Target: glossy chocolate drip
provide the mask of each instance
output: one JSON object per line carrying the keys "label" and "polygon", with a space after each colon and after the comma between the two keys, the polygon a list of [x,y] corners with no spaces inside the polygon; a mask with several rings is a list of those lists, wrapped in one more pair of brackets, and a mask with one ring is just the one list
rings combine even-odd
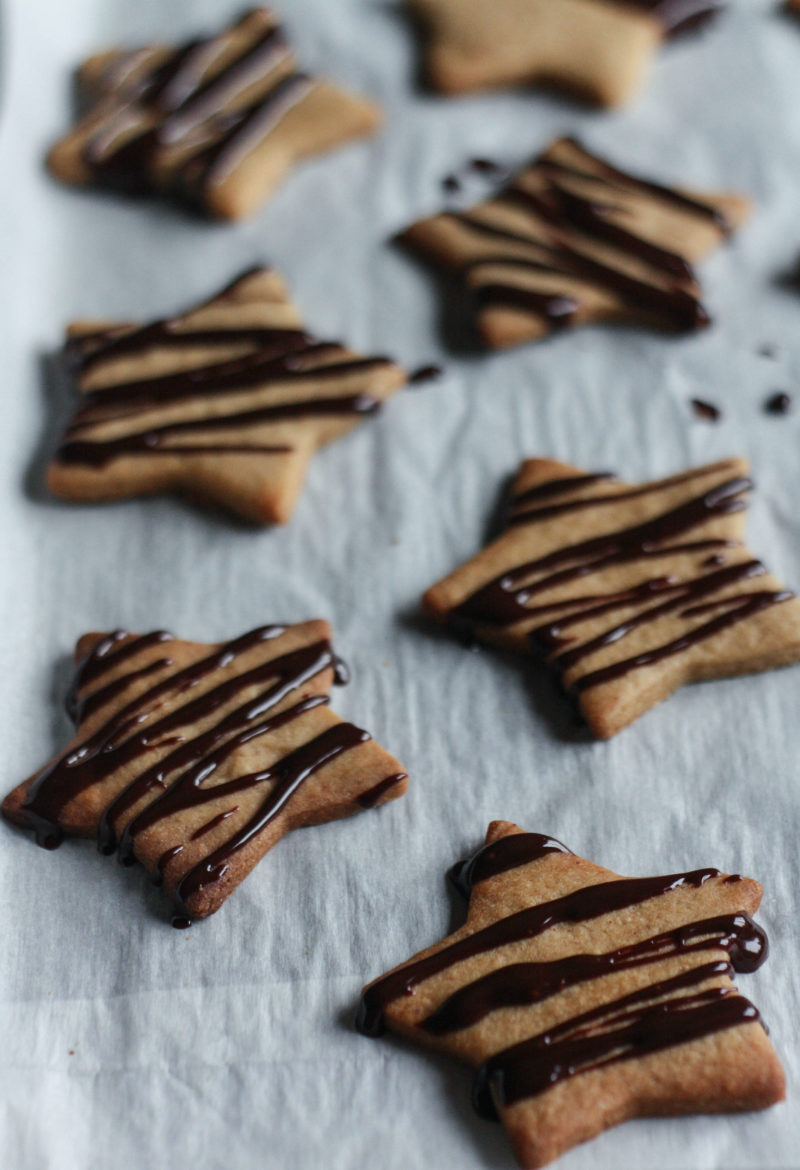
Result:
{"label": "glossy chocolate drip", "polygon": [[[178,671],[160,675],[144,692],[129,699],[77,746],[49,766],[31,785],[21,812],[29,826],[35,829],[39,843],[52,849],[63,837],[60,815],[72,799],[113,777],[120,769],[136,765],[136,774],[107,807],[98,831],[100,848],[110,852],[116,844],[115,826],[119,817],[135,807],[155,789],[161,789],[166,799],[173,784],[183,793],[189,773],[198,783],[207,778],[234,749],[326,700],[324,696],[313,696],[270,720],[261,718],[296,689],[323,671],[334,669],[335,658],[328,642],[320,642],[280,656],[216,683],[195,698],[192,693],[199,685],[232,664],[236,658],[283,633],[283,627],[273,626],[252,631]],[[98,664],[113,666],[115,654],[129,658],[165,639],[162,633],[129,640],[109,655],[103,648],[121,641],[117,634],[97,646],[79,671],[84,685],[98,679]],[[109,684],[118,696],[125,691],[120,684],[140,681],[147,667],[136,667],[135,660],[127,674]],[[186,729],[199,722],[214,718],[213,724],[201,734],[186,738]],[[144,763],[149,754],[170,749],[148,766]],[[240,695],[244,700],[220,717],[218,713],[234,704]],[[215,791],[198,789],[202,800]],[[125,842],[132,841],[131,825]],[[175,705],[161,712],[171,700]],[[170,660],[162,660],[167,671]]]}
{"label": "glossy chocolate drip", "polygon": [[475,885],[505,872],[528,864],[554,852],[568,854],[572,853],[562,843],[551,837],[534,833],[522,833],[506,836],[484,846],[471,857],[453,866],[447,876],[454,888],[468,900]]}
{"label": "glossy chocolate drip", "polygon": [[731,987],[711,987],[701,991],[703,984],[730,974],[731,966],[725,961],[707,963],[603,1005],[495,1055],[480,1068],[474,1082],[473,1103],[482,1116],[495,1116],[495,1104],[505,1108],[520,1100],[534,1097],[564,1080],[608,1065],[660,1052],[727,1029],[761,1020],[755,1007]]}
{"label": "glossy chocolate drip", "polygon": [[530,312],[545,319],[552,329],[566,328],[572,321],[579,309],[579,303],[572,297],[561,294],[540,292],[516,286],[498,283],[487,283],[479,286],[475,292],[475,302],[478,309],[499,308]]}
{"label": "glossy chocolate drip", "polygon": [[515,511],[524,505],[564,494],[568,494],[576,490],[594,485],[599,482],[616,479],[614,473],[608,472],[601,472],[549,480],[514,494],[512,501],[512,505]]}
{"label": "glossy chocolate drip", "polygon": [[98,680],[106,673],[151,646],[171,641],[173,636],[164,630],[133,638],[124,630],[116,630],[96,643],[76,667],[65,701],[66,710],[72,720],[77,723],[85,716],[88,705],[101,706],[100,696],[106,688],[94,692],[90,695],[80,695],[81,691]]}
{"label": "glossy chocolate drip", "polygon": [[633,670],[656,663],[681,652],[775,605],[790,600],[794,595],[789,591],[766,591],[756,594],[747,594],[731,599],[721,599],[720,605],[731,604],[726,612],[671,642],[626,659],[622,661],[588,673],[571,684],[574,691],[580,693],[592,687],[618,679]]}
{"label": "glossy chocolate drip", "polygon": [[[266,28],[231,60],[229,34],[193,41],[170,54],[167,59],[127,85],[110,74],[105,87],[118,108],[102,124],[101,130],[90,138],[84,150],[84,159],[96,182],[129,194],[142,194],[162,188],[193,203],[202,202],[209,187],[221,181],[266,138],[288,111],[308,93],[312,83],[289,65],[291,54],[280,27]],[[164,176],[158,174],[158,163],[163,151],[181,151],[181,157]],[[235,29],[246,29],[254,14],[247,14]],[[258,88],[259,96],[247,99]]]}
{"label": "glossy chocolate drip", "polygon": [[218,347],[232,347],[240,344],[258,348],[258,352],[264,361],[270,360],[267,355],[284,360],[287,370],[291,369],[289,355],[293,353],[301,353],[314,343],[313,338],[301,330],[256,327],[242,328],[188,328],[177,318],[156,321],[136,329],[115,328],[70,338],[65,347],[65,352],[71,364],[83,374],[96,365],[107,360],[137,356],[151,349],[176,349]]}
{"label": "glossy chocolate drip", "polygon": [[357,798],[360,805],[365,808],[373,808],[381,801],[386,794],[407,778],[406,773],[397,773],[382,780],[371,788],[364,792]]}
{"label": "glossy chocolate drip", "polygon": [[[684,551],[684,546],[674,545],[658,548],[660,542],[680,536],[717,515],[726,515],[743,509],[745,505],[740,496],[752,487],[751,481],[743,478],[735,478],[640,524],[563,547],[504,573],[479,589],[454,610],[454,617],[477,625],[502,626],[513,624],[529,617],[525,604],[530,598],[551,588],[578,579],[612,565]],[[540,573],[545,574],[532,583],[521,585],[526,578]]]}
{"label": "glossy chocolate drip", "polygon": [[[521,311],[543,319],[551,330],[568,325],[581,309],[580,293],[575,290],[533,289],[491,272],[481,281],[482,270],[498,267],[516,269],[520,274],[561,276],[608,291],[633,313],[642,314],[665,329],[681,331],[700,329],[710,321],[696,294],[693,268],[686,258],[652,242],[627,224],[626,197],[639,194],[696,217],[711,220],[722,234],[730,227],[718,209],[677,191],[621,172],[585,150],[572,138],[565,142],[578,156],[565,162],[548,153],[537,159],[496,196],[493,204],[514,207],[530,222],[530,229],[502,227],[485,217],[485,211],[448,213],[452,219],[488,242],[520,245],[530,250],[530,257],[510,253],[505,249],[474,257],[464,270],[474,278],[478,308],[501,308]],[[632,273],[624,262],[615,263],[615,255],[636,260],[636,270]],[[576,183],[591,184],[591,195],[574,189]],[[604,259],[597,258],[597,244],[605,249]]]}
{"label": "glossy chocolate drip", "polygon": [[606,180],[611,186],[632,187],[683,210],[710,219],[721,232],[727,233],[731,230],[731,226],[720,209],[672,188],[616,168],[600,157],[592,154],[575,138],[568,138],[569,142],[592,166],[584,172],[574,165],[568,166],[557,164],[560,168],[575,175],[597,180],[599,171],[599,177]]}
{"label": "glossy chocolate drip", "polygon": [[[508,1007],[520,1007],[538,1003],[578,984],[605,977],[618,971],[650,965],[674,958],[711,950],[726,950],[735,971],[752,972],[765,961],[768,951],[767,939],[763,930],[747,914],[741,913],[706,919],[687,924],[645,940],[599,954],[583,953],[547,962],[516,963],[499,968],[459,989],[420,1024],[423,1029],[439,1036],[474,1025],[493,1011]],[[659,983],[650,985],[654,997],[658,993]]]}
{"label": "glossy chocolate drip", "polygon": [[718,14],[722,7],[721,0],[623,0],[626,4],[652,12],[662,25],[666,36],[670,37],[698,29],[706,24]]}
{"label": "glossy chocolate drip", "polygon": [[[369,414],[380,407],[378,398],[362,393],[328,397],[296,398],[246,410],[234,407],[230,413],[218,413],[220,401],[252,389],[264,398],[295,383],[301,388],[376,370],[386,363],[387,358],[348,358],[336,342],[316,342],[301,330],[276,328],[187,328],[181,317],[152,322],[139,329],[102,331],[69,341],[66,352],[81,375],[106,362],[145,356],[164,347],[190,352],[206,347],[246,345],[256,349],[225,360],[160,375],[87,389],[81,394],[79,408],[56,455],[58,462],[100,467],[121,456],[252,454],[284,454],[292,451],[291,445],[226,438],[225,431],[297,419]],[[97,436],[97,428],[111,423],[132,422],[145,414],[180,405],[196,410],[208,401],[206,416],[162,423],[106,438]],[[251,274],[245,273],[215,299],[222,300]]]}
{"label": "glossy chocolate drip", "polygon": [[191,897],[208,885],[221,880],[225,875],[231,856],[245,847],[281,812],[297,790],[311,775],[343,753],[369,740],[369,734],[348,723],[338,723],[289,754],[269,769],[251,778],[254,784],[268,778],[274,780],[274,785],[254,816],[222,846],[190,870],[180,881],[177,888],[178,904],[185,906]]}
{"label": "glossy chocolate drip", "polygon": [[[565,673],[602,648],[621,642],[630,633],[673,613],[688,621],[707,613],[709,620],[693,626],[671,641],[586,673],[571,682],[571,689],[579,693],[680,653],[793,596],[788,590],[763,590],[724,595],[725,590],[766,571],[759,561],[746,560],[727,566],[717,550],[731,545],[725,540],[676,540],[711,519],[741,510],[745,505],[741,497],[753,485],[746,478],[734,478],[642,523],[554,550],[550,553],[509,570],[479,588],[452,612],[451,619],[461,627],[506,627],[550,612],[562,615],[528,633],[531,646],[544,650],[555,667]],[[556,480],[555,503],[548,503],[547,482],[519,495],[509,523],[534,524],[567,513],[656,493],[709,473],[700,469],[658,483],[601,496],[574,497],[574,492],[592,486],[593,477]],[[553,589],[621,564],[704,551],[713,553],[701,565],[711,571],[684,579],[673,576],[653,576],[620,591],[590,592],[548,601],[546,597]],[[634,615],[583,642],[575,643],[564,631],[593,617],[635,607]],[[545,599],[538,605],[530,603],[544,594]]]}
{"label": "glossy chocolate drip", "polygon": [[419,984],[456,964],[505,946],[536,937],[551,927],[566,923],[583,922],[634,906],[683,887],[697,888],[720,875],[716,869],[702,869],[687,873],[645,878],[625,878],[597,884],[577,890],[560,898],[524,909],[445,946],[434,953],[410,963],[374,982],[362,994],[357,1020],[358,1029],[368,1035],[378,1035],[384,1029],[384,1009],[400,996],[413,994]]}
{"label": "glossy chocolate drip", "polygon": [[668,488],[690,482],[703,472],[692,470],[657,482],[604,495],[581,496],[573,500],[560,501],[556,503],[530,509],[523,506],[555,496],[571,496],[575,492],[601,482],[616,479],[614,473],[604,472],[547,481],[515,495],[512,500],[513,510],[508,524],[527,524],[551,518],[567,511],[578,510],[631,500],[654,494]]}

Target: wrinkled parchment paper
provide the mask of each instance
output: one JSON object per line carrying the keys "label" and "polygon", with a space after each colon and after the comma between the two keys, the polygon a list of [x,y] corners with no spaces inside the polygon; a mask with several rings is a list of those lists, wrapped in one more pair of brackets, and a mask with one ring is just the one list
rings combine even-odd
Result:
{"label": "wrinkled parchment paper", "polygon": [[[4,791],[40,765],[68,734],[61,706],[73,641],[86,629],[167,629],[209,642],[273,620],[328,616],[354,675],[335,708],[369,730],[409,768],[409,796],[375,813],[294,835],[276,848],[215,918],[182,933],[169,929],[166,904],[139,870],[124,870],[74,841],[52,856],[0,824],[0,1164],[10,1170],[174,1170],[506,1168],[514,1164],[503,1132],[470,1113],[467,1071],[390,1040],[370,1043],[350,1027],[359,986],[460,922],[443,873],[499,816],[557,836],[579,853],[626,874],[716,866],[760,878],[773,954],[764,969],[739,983],[761,1009],[789,1075],[789,1102],[761,1115],[631,1123],[564,1157],[564,1170],[647,1166],[655,1170],[800,1166],[798,940],[800,669],[686,689],[608,744],[576,741],[569,712],[541,670],[493,652],[470,654],[419,619],[419,594],[482,544],[504,480],[524,455],[544,454],[643,480],[736,452],[750,455],[759,487],[750,515],[750,545],[785,580],[800,586],[800,414],[774,420],[760,409],[769,391],[800,388],[800,298],[779,283],[800,244],[800,27],[759,0],[736,0],[714,29],[664,50],[648,92],[627,112],[598,115],[555,97],[519,92],[445,101],[418,89],[416,43],[398,5],[380,0],[285,0],[284,13],[306,64],[381,100],[388,116],[382,136],[304,165],[254,221],[231,227],[194,222],[172,209],[61,188],[43,172],[43,151],[67,123],[71,68],[92,49],[212,30],[238,10],[222,0],[13,0],[4,11],[1,148],[2,314],[2,779]],[[438,384],[399,396],[378,419],[317,457],[291,527],[262,533],[169,499],[77,508],[46,498],[41,469],[60,407],[48,360],[71,316],[139,319],[180,309],[265,257],[283,270],[313,330],[411,363],[443,361],[448,373]],[[469,356],[428,272],[386,242],[397,229],[441,204],[441,176],[473,155],[517,162],[566,130],[628,167],[671,181],[750,192],[758,206],[753,222],[702,269],[715,328],[688,340],[598,327],[497,356]],[[696,396],[718,403],[725,415],[717,426],[694,420],[686,401]],[[773,361],[756,352],[765,343],[779,347]]]}

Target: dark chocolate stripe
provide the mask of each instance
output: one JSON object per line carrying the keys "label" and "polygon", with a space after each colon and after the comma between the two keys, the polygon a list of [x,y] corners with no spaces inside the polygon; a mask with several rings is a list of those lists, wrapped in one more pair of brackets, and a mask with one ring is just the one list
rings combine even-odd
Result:
{"label": "dark chocolate stripe", "polygon": [[[327,640],[287,652],[213,684],[196,698],[193,690],[244,653],[285,632],[278,626],[260,628],[225,645],[199,661],[163,677],[172,662],[157,658],[140,665],[138,655],[169,637],[161,632],[133,639],[119,631],[99,642],[78,670],[84,685],[132,658],[131,669],[79,700],[100,707],[152,672],[158,680],[115,712],[89,738],[56,761],[32,783],[21,812],[43,846],[54,848],[64,835],[59,816],[70,801],[95,785],[101,785],[127,766],[134,775],[106,807],[98,830],[99,846],[106,853],[118,848],[121,862],[133,862],[138,837],[166,819],[209,803],[223,802],[257,786],[267,789],[254,814],[217,848],[186,872],[178,886],[180,909],[205,887],[224,879],[232,856],[247,846],[279,814],[309,777],[343,753],[369,740],[369,734],[349,723],[337,723],[259,771],[215,782],[215,774],[244,745],[278,730],[329,701],[326,695],[309,695],[274,715],[274,708],[321,672],[330,669],[341,683],[345,676]],[[198,840],[229,819],[240,806],[236,803],[216,814],[189,839]],[[185,848],[182,843],[164,851],[156,866],[156,877],[163,877],[165,866]],[[403,779],[399,775],[382,782],[384,792]],[[187,730],[200,722],[205,730],[187,738]],[[147,756],[166,749],[166,753],[147,767]],[[117,840],[117,827],[126,816],[125,829]],[[159,714],[171,698],[175,705]]]}
{"label": "dark chocolate stripe", "polygon": [[[563,547],[504,573],[483,586],[456,608],[454,618],[477,625],[502,626],[526,620],[528,615],[525,605],[528,599],[553,587],[585,576],[615,564],[622,564],[648,556],[681,551],[680,545],[659,549],[654,547],[660,542],[683,535],[695,527],[713,518],[742,510],[746,506],[741,496],[753,486],[749,479],[738,477],[717,485],[698,496],[640,524]],[[533,583],[522,585],[524,579],[539,573],[545,574]]]}
{"label": "dark chocolate stripe", "polygon": [[608,1065],[660,1052],[724,1030],[761,1020],[755,1007],[732,987],[715,987],[696,991],[703,983],[730,974],[730,965],[723,961],[705,964],[601,1006],[495,1055],[478,1070],[473,1087],[473,1104],[483,1116],[493,1116],[495,1104],[504,1107],[538,1095],[562,1081]]}
{"label": "dark chocolate stripe", "polygon": [[554,838],[534,833],[519,833],[504,837],[484,846],[468,859],[458,863],[448,872],[448,879],[463,897],[469,898],[474,885],[508,871],[528,864],[554,852],[569,854],[570,850]]}
{"label": "dark chocolate stripe", "polygon": [[264,454],[281,454],[293,449],[287,445],[229,444],[220,440],[206,445],[162,445],[167,437],[202,432],[215,435],[226,430],[243,428],[253,425],[313,417],[334,417],[340,415],[363,415],[374,413],[379,407],[379,401],[366,393],[347,396],[299,401],[221,416],[215,416],[163,425],[113,439],[89,441],[68,439],[57,451],[57,459],[64,464],[80,464],[98,467],[124,455],[224,454],[250,452]]}
{"label": "dark chocolate stripe", "polygon": [[[640,524],[563,547],[541,557],[511,569],[479,588],[452,612],[450,620],[455,627],[505,627],[548,613],[561,615],[529,632],[530,645],[545,651],[551,664],[564,673],[594,653],[619,642],[635,630],[674,613],[687,621],[705,614],[714,615],[673,639],[579,676],[569,684],[577,694],[678,654],[794,596],[789,590],[763,590],[724,595],[727,589],[766,571],[760,561],[747,560],[728,565],[716,550],[731,546],[731,542],[716,540],[666,542],[713,518],[741,510],[745,505],[742,497],[753,485],[742,476],[724,482],[695,497]],[[554,493],[547,493],[547,482],[519,495],[512,505],[510,524],[531,524],[578,511],[650,495],[710,474],[706,467],[619,493],[569,498],[573,483],[568,479],[556,479]],[[649,577],[624,590],[587,593],[550,600],[546,595],[555,588],[616,566],[641,560],[708,550],[715,554],[703,561],[704,572],[683,580],[675,576]],[[585,641],[576,643],[565,631],[593,617],[633,608],[633,615]],[[575,477],[574,491],[601,481],[605,476]]]}
{"label": "dark chocolate stripe", "polygon": [[[615,220],[623,195],[641,194],[688,214],[710,220],[723,233],[730,228],[721,213],[712,206],[673,189],[626,174],[588,152],[573,139],[567,141],[576,157],[564,162],[551,151],[535,160],[495,197],[495,204],[512,204],[530,220],[530,233],[497,226],[472,213],[446,213],[456,222],[486,240],[517,245],[532,250],[532,256],[508,255],[506,250],[474,257],[463,269],[471,279],[477,309],[498,308],[516,310],[544,320],[551,331],[567,326],[581,313],[581,296],[574,288],[532,288],[494,272],[482,279],[482,270],[499,266],[518,270],[521,274],[559,276],[607,291],[634,312],[669,330],[686,331],[705,327],[710,321],[696,294],[694,272],[686,258],[652,242],[635,229]],[[571,189],[576,180],[593,185],[589,195]],[[611,259],[598,260],[592,244],[603,245]],[[636,275],[626,269],[626,257],[637,261]],[[540,186],[532,190],[525,182],[527,176],[538,178]]]}
{"label": "dark chocolate stripe", "polygon": [[[208,187],[222,180],[269,135],[290,109],[306,95],[312,84],[306,76],[297,72],[281,73],[291,54],[280,26],[267,27],[232,59],[219,68],[219,59],[230,52],[229,31],[205,40],[194,40],[179,48],[143,76],[114,92],[113,75],[107,89],[110,100],[117,99],[118,109],[87,142],[83,158],[97,183],[131,194],[144,194],[164,186],[157,174],[157,163],[161,150],[178,148],[185,154],[167,182],[168,193],[193,203],[203,203]],[[249,13],[231,31],[246,27],[254,13]],[[262,93],[248,101],[247,92],[260,86]],[[138,120],[143,128],[132,136],[129,129]]]}
{"label": "dark chocolate stripe", "polygon": [[206,886],[222,879],[227,869],[230,857],[248,844],[280,813],[300,786],[315,772],[343,753],[370,740],[368,733],[348,723],[339,723],[285,757],[270,769],[269,775],[275,779],[275,785],[255,815],[222,846],[187,873],[178,885],[177,900],[185,906],[191,897]]}
{"label": "dark chocolate stripe", "polygon": [[687,873],[645,878],[618,879],[582,888],[560,898],[527,908],[460,939],[377,980],[362,993],[357,1022],[358,1029],[369,1035],[378,1035],[384,1028],[384,1008],[402,995],[412,994],[417,985],[456,964],[504,946],[535,937],[552,927],[564,923],[583,922],[636,905],[685,886],[697,888],[720,874],[716,869],[702,869]]}
{"label": "dark chocolate stripe", "polygon": [[[769,951],[765,933],[746,913],[706,919],[686,924],[648,939],[606,952],[577,954],[553,961],[520,963],[501,967],[459,989],[420,1024],[423,1029],[438,1036],[472,1026],[491,1013],[506,1007],[518,1007],[539,1003],[567,989],[623,970],[650,965],[673,958],[710,950],[727,951],[735,970],[751,972],[764,962]],[[653,996],[658,994],[659,983],[650,986]]]}
{"label": "dark chocolate stripe", "polygon": [[[68,341],[66,351],[79,377],[90,371],[103,371],[103,363],[144,356],[163,347],[177,350],[243,344],[251,349],[235,357],[161,375],[97,386],[82,391],[78,410],[56,455],[58,462],[99,468],[122,456],[283,455],[293,450],[289,444],[226,437],[226,431],[298,419],[370,414],[380,408],[380,399],[361,392],[328,397],[298,397],[268,405],[272,394],[286,391],[289,384],[339,383],[351,376],[378,370],[390,360],[384,357],[350,358],[337,342],[317,342],[302,330],[275,328],[187,328],[182,317],[151,322],[139,329],[105,329]],[[134,423],[142,416],[178,405],[192,410],[193,418],[159,423],[106,438],[97,429],[115,423]],[[258,392],[260,406],[219,412],[220,401],[248,391]],[[208,304],[223,300],[254,273],[241,275]],[[197,417],[197,407],[206,413]]]}
{"label": "dark chocolate stripe", "polygon": [[670,37],[700,28],[714,18],[721,10],[723,6],[720,0],[622,0],[627,4],[650,11],[662,24],[665,35]]}

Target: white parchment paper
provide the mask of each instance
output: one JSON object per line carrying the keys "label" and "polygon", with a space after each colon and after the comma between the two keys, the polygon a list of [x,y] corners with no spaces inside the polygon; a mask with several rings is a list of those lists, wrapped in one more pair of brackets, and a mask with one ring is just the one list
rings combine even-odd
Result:
{"label": "white parchment paper", "polygon": [[[337,711],[366,727],[404,762],[413,780],[408,797],[372,814],[294,835],[276,848],[215,918],[184,933],[169,929],[164,902],[139,870],[125,871],[84,843],[68,843],[54,856],[0,824],[0,1164],[8,1170],[199,1170],[511,1167],[503,1131],[471,1115],[468,1072],[396,1042],[361,1039],[350,1026],[359,986],[457,924],[443,872],[498,816],[557,836],[578,852],[622,873],[640,874],[714,865],[760,878],[773,954],[763,970],[739,983],[763,1011],[788,1074],[789,1101],[759,1116],[631,1123],[564,1157],[563,1170],[793,1167],[800,1165],[797,764],[800,669],[686,689],[608,744],[574,740],[570,714],[539,669],[492,652],[471,655],[418,618],[420,592],[481,546],[503,482],[524,455],[545,454],[641,480],[738,452],[751,457],[759,487],[750,515],[750,544],[784,580],[800,586],[800,414],[776,420],[760,410],[769,391],[800,390],[800,298],[778,282],[800,245],[800,28],[765,0],[734,0],[714,30],[664,51],[648,91],[628,112],[597,115],[554,97],[521,92],[444,101],[416,87],[416,45],[398,4],[375,0],[285,0],[285,17],[308,65],[380,99],[388,114],[382,136],[305,165],[253,222],[230,227],[193,222],[172,209],[64,189],[45,176],[42,153],[67,122],[71,69],[89,50],[212,29],[236,13],[228,0],[13,0],[4,13],[0,201],[3,367],[0,696],[3,790],[29,774],[66,740],[62,702],[72,644],[85,629],[169,629],[195,640],[225,639],[264,621],[330,617],[353,684],[335,696]],[[317,457],[291,527],[260,533],[170,499],[76,508],[47,498],[41,474],[57,406],[45,362],[71,316],[145,318],[178,310],[264,257],[284,271],[313,331],[409,362],[443,361],[442,382],[398,397],[378,419]],[[473,155],[519,161],[565,130],[629,167],[672,181],[750,192],[758,206],[753,222],[702,269],[715,327],[693,339],[671,339],[637,331],[590,329],[496,357],[454,354],[443,339],[438,288],[427,272],[385,241],[395,230],[440,204],[442,175]],[[686,402],[696,395],[721,405],[725,418],[714,426],[694,420]],[[774,361],[757,353],[766,342],[779,348]]]}

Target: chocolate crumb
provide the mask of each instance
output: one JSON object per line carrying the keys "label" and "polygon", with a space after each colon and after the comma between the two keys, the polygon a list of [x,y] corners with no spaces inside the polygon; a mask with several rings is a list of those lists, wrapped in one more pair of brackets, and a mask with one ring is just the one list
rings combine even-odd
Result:
{"label": "chocolate crumb", "polygon": [[691,399],[691,405],[697,418],[710,422],[716,422],[721,418],[722,412],[718,407],[711,403],[698,399]]}
{"label": "chocolate crumb", "polygon": [[790,395],[783,391],[778,391],[768,397],[764,403],[764,410],[768,413],[776,415],[784,415],[788,413],[791,408],[792,402]]}

